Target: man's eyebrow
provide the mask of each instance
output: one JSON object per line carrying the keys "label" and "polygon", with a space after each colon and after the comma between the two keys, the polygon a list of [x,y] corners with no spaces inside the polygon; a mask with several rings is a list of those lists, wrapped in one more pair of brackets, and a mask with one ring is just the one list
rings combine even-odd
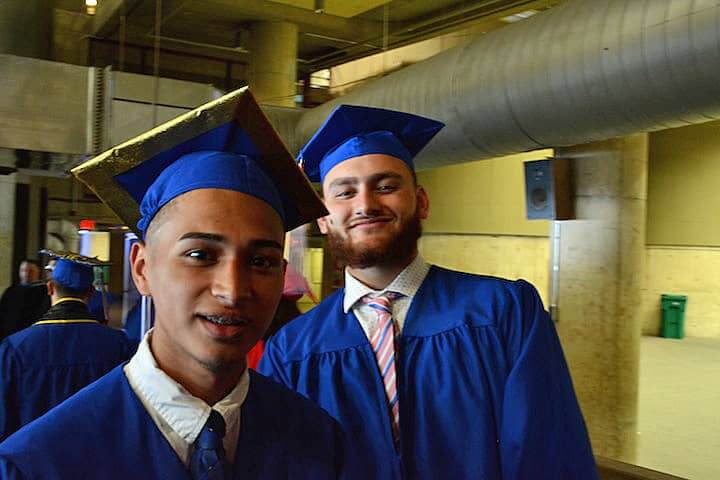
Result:
{"label": "man's eyebrow", "polygon": [[345,186],[357,185],[359,180],[355,177],[340,177],[330,182],[328,186],[329,189],[334,187]]}
{"label": "man's eyebrow", "polygon": [[283,246],[278,242],[273,240],[265,239],[258,239],[250,241],[251,248],[270,248],[277,249],[283,251]]}
{"label": "man's eyebrow", "polygon": [[[367,177],[367,181],[375,183],[387,179],[393,179],[402,180],[403,176],[397,172],[391,171],[384,171],[375,173]],[[361,181],[356,177],[340,177],[330,182],[328,186],[329,190],[334,187],[357,185]]]}
{"label": "man's eyebrow", "polygon": [[[202,232],[188,232],[180,237],[179,241],[188,239],[203,240],[218,243],[227,243],[227,239],[224,236],[217,234]],[[254,239],[249,242],[249,246],[256,249],[263,248],[271,248],[281,250],[283,250],[283,246],[277,241],[268,239]]]}
{"label": "man's eyebrow", "polygon": [[179,241],[187,239],[193,239],[204,240],[219,243],[225,243],[226,239],[221,235],[211,233],[201,232],[189,232],[182,235],[179,239]]}
{"label": "man's eyebrow", "polygon": [[374,183],[387,179],[393,179],[402,180],[403,176],[397,172],[389,171],[380,172],[373,174],[368,177],[368,180]]}

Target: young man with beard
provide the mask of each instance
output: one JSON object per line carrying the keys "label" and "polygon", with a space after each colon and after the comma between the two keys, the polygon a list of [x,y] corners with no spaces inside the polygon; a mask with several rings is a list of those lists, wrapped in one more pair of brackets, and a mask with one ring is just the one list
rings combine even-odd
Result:
{"label": "young man with beard", "polygon": [[498,480],[593,480],[597,475],[589,441],[557,335],[535,289],[529,283],[456,272],[428,264],[417,252],[421,221],[429,215],[429,201],[426,192],[416,182],[412,159],[442,127],[439,122],[400,112],[344,105],[337,108],[301,152],[300,159],[310,179],[321,181],[325,204],[331,214],[318,221],[334,253],[346,263],[345,286],[307,314],[290,323],[269,341],[259,370],[312,399],[342,423],[355,454],[355,462],[347,466],[353,479],[433,479],[444,478]]}
{"label": "young man with beard", "polygon": [[72,170],[85,182],[143,239],[133,246],[131,257],[133,279],[140,292],[153,298],[156,326],[146,334],[133,358],[0,444],[0,478],[5,479],[244,479],[335,479],[341,474],[343,445],[338,423],[305,398],[246,368],[245,356],[269,326],[282,292],[285,262],[282,256],[285,231],[325,214],[321,202],[245,88],[191,112]]}

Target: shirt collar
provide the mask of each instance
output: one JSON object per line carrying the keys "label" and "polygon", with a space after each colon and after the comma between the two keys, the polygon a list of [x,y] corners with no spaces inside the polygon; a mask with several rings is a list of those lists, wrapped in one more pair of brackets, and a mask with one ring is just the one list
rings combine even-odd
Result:
{"label": "shirt collar", "polygon": [[360,299],[369,294],[375,296],[377,296],[390,291],[399,293],[406,297],[412,299],[423,282],[429,271],[430,266],[419,253],[414,260],[404,269],[395,278],[384,290],[375,290],[362,283],[350,274],[347,268],[345,270],[345,290],[343,306],[344,313],[347,313]]}
{"label": "shirt collar", "polygon": [[140,344],[136,353],[129,362],[128,366],[139,393],[144,396],[147,402],[173,430],[189,444],[194,442],[207,420],[212,409],[218,411],[223,417],[228,425],[239,418],[240,409],[247,395],[249,387],[249,376],[247,368],[243,373],[237,385],[227,396],[211,407],[202,400],[192,395],[182,386],[160,369],[151,351],[149,341],[152,334],[152,328],[146,334]]}

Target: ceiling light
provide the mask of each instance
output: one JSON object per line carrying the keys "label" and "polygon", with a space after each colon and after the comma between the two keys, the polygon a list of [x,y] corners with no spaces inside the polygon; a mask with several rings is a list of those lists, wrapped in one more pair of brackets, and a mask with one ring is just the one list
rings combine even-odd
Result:
{"label": "ceiling light", "polygon": [[97,10],[98,0],[85,0],[86,12],[89,15],[95,15],[95,14]]}
{"label": "ceiling light", "polygon": [[536,10],[527,10],[522,12],[521,12],[508,16],[501,18],[501,20],[507,23],[514,23],[519,21],[524,20],[540,12]]}

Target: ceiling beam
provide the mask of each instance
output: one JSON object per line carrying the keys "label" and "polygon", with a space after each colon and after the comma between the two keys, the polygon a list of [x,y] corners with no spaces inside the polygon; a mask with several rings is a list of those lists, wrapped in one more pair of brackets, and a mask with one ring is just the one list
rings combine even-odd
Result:
{"label": "ceiling beam", "polygon": [[[391,29],[389,33],[388,48],[396,48],[451,32],[481,22],[493,22],[503,17],[528,9],[544,9],[556,4],[561,3],[566,0],[488,0],[474,4],[463,5],[451,11],[426,15],[424,19],[399,25],[391,23]],[[330,67],[380,52],[381,48],[372,48],[372,44],[382,43],[382,36],[358,39],[345,47],[326,54],[305,60],[307,70],[318,70]]]}
{"label": "ceiling beam", "polygon": [[105,38],[111,36],[117,29],[120,22],[120,18],[124,15],[129,15],[135,8],[141,4],[143,0],[104,0],[93,19],[92,26],[92,36],[100,38]]}
{"label": "ceiling beam", "polygon": [[[359,38],[377,37],[382,35],[382,22],[353,18],[347,18],[323,13],[319,14],[306,9],[266,0],[255,0],[251,2],[239,2],[235,0],[206,0],[199,2],[176,0],[163,0],[163,25],[171,25],[177,21],[177,17],[193,17],[213,23],[235,24],[239,28],[256,21],[285,21],[297,24],[300,32],[336,38],[351,44]],[[110,38],[118,32],[121,18],[124,14],[128,20],[128,27],[136,33],[136,28],[148,27],[151,34],[153,30],[152,18],[153,0],[104,0],[92,22],[92,36],[98,38]],[[125,34],[132,36],[129,29]],[[199,40],[208,43],[209,39]]]}
{"label": "ceiling beam", "polygon": [[265,0],[255,0],[251,2],[240,2],[236,0],[206,0],[202,2],[191,2],[187,7],[188,12],[201,7],[203,12],[219,12],[219,16],[231,22],[244,23],[250,21],[286,21],[298,25],[300,33],[307,32],[341,38],[347,40],[382,35],[382,22],[362,19],[356,17],[348,18],[322,13],[316,13],[311,10]]}

